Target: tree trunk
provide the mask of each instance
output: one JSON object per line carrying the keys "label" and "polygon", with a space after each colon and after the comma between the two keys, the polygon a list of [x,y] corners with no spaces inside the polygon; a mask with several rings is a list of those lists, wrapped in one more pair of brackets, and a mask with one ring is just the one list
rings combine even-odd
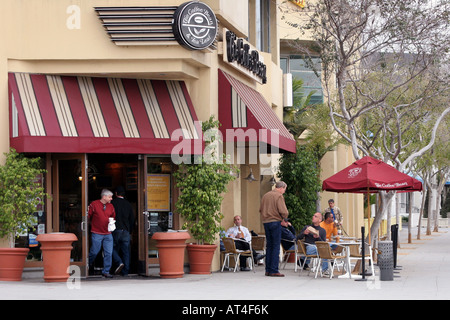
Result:
{"label": "tree trunk", "polygon": [[394,195],[394,193],[392,192],[381,192],[379,193],[380,197],[380,206],[377,210],[373,223],[370,229],[371,233],[371,244],[373,247],[374,243],[373,241],[376,237],[377,233],[378,233],[381,221],[387,210]]}
{"label": "tree trunk", "polygon": [[421,234],[422,220],[425,204],[425,202],[427,194],[427,188],[425,187],[422,198],[420,211],[418,225],[417,240],[420,240],[421,238]]}
{"label": "tree trunk", "polygon": [[427,226],[426,235],[431,235],[431,225],[432,221],[431,218],[433,213],[432,212],[432,189],[430,189],[428,193],[428,208]]}
{"label": "tree trunk", "polygon": [[412,243],[412,198],[410,195],[409,207],[409,211],[408,228],[408,243]]}

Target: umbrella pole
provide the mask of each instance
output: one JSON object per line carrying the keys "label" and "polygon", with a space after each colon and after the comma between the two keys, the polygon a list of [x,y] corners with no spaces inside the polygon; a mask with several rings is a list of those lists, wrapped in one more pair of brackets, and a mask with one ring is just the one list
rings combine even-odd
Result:
{"label": "umbrella pole", "polygon": [[368,213],[368,231],[369,241],[369,245],[371,245],[371,230],[370,223],[371,213],[370,198],[369,187],[368,187],[367,191],[367,195]]}

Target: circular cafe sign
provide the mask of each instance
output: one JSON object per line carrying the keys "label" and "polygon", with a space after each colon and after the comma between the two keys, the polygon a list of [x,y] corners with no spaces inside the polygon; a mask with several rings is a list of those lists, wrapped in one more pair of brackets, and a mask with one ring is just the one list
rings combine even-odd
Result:
{"label": "circular cafe sign", "polygon": [[192,50],[200,50],[208,48],[215,40],[217,34],[218,28],[217,20],[214,13],[208,5],[198,2],[187,2],[178,7],[174,14],[174,18],[172,24],[173,32],[177,41],[186,48]]}

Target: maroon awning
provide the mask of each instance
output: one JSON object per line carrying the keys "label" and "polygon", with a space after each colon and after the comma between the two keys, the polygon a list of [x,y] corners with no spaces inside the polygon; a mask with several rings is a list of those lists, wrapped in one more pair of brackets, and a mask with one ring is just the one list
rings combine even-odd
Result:
{"label": "maroon awning", "polygon": [[[186,139],[193,144],[201,138],[199,133],[202,128],[196,128],[197,117],[185,85],[183,81],[170,81],[135,79],[101,78],[17,73],[9,73],[10,109],[10,143],[18,152],[81,153],[121,153],[144,154],[171,154],[172,150],[181,140]],[[171,141],[174,131],[179,135],[179,140]],[[201,152],[203,148],[192,148],[193,154],[195,150]]]}
{"label": "maroon awning", "polygon": [[282,122],[277,116],[263,96],[259,92],[243,83],[227,73],[219,69],[219,120],[222,125],[220,129],[225,141],[245,141],[262,142],[280,149],[280,152],[296,152],[296,142]]}
{"label": "maroon awning", "polygon": [[356,161],[349,166],[323,181],[322,189],[328,191],[339,192],[362,193],[376,193],[381,190],[385,191],[389,191],[393,190],[407,192],[422,191],[422,184],[419,180],[415,179],[410,176],[399,171],[395,168],[379,160],[366,156],[361,159]]}

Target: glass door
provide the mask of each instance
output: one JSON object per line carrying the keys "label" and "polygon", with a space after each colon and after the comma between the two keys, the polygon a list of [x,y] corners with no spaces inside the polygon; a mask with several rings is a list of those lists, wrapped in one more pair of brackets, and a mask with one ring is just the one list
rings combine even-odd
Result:
{"label": "glass door", "polygon": [[53,155],[53,229],[57,232],[73,233],[79,239],[72,244],[73,248],[70,256],[71,265],[75,265],[80,267],[80,273],[83,278],[87,275],[87,257],[88,253],[87,220],[87,162],[86,155]]}
{"label": "glass door", "polygon": [[170,158],[160,157],[144,157],[139,167],[139,174],[143,192],[141,195],[141,210],[142,214],[140,218],[140,261],[143,266],[142,274],[149,275],[149,268],[150,266],[159,264],[158,251],[156,245],[156,241],[151,238],[155,232],[164,232],[175,228],[176,224],[172,215],[173,199],[172,164]]}

